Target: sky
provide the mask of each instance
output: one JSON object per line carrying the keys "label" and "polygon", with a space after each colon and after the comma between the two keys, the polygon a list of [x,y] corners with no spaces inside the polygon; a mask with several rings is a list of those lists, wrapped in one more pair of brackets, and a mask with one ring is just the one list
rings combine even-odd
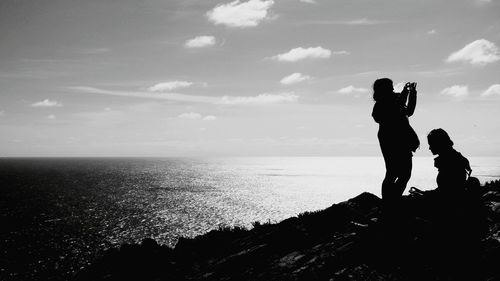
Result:
{"label": "sky", "polygon": [[166,157],[229,156],[381,156],[377,138],[378,125],[370,118],[373,105],[371,86],[377,78],[390,77],[399,89],[404,82],[417,82],[418,96],[417,108],[410,121],[423,143],[414,156],[431,156],[426,139],[427,132],[435,128],[443,128],[449,133],[457,149],[467,156],[500,156],[500,0],[426,0],[422,1],[354,0],[244,0],[240,1],[210,0],[40,0],[1,0],[0,8],[0,156],[153,156]]}

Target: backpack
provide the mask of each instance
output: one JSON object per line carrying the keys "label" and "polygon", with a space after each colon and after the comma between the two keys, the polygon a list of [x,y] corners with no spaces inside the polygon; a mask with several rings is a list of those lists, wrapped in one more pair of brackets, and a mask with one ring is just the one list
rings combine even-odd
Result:
{"label": "backpack", "polygon": [[412,127],[408,124],[407,133],[406,131],[407,136],[406,137],[407,143],[409,147],[410,151],[414,152],[419,148],[420,144],[420,142],[418,136]]}

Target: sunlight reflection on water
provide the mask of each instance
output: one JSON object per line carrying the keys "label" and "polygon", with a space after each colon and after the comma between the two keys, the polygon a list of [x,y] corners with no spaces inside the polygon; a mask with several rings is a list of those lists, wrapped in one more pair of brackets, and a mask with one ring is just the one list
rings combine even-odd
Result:
{"label": "sunlight reflection on water", "polygon": [[[159,218],[158,224],[169,227],[160,235],[169,243],[174,243],[172,238],[179,236],[193,236],[207,231],[221,225],[235,225],[250,226],[253,221],[279,221],[306,211],[312,211],[325,208],[335,203],[349,199],[365,191],[380,195],[380,184],[384,175],[384,167],[382,158],[352,157],[304,157],[260,158],[187,159],[175,164],[176,168],[172,170],[172,162],[165,166],[159,162],[155,169],[148,170],[155,179],[155,184],[163,188],[157,189],[158,197],[144,199],[151,204],[147,209],[153,209],[154,217]],[[424,190],[434,188],[437,171],[433,166],[433,158],[415,158],[412,178],[408,186],[416,186]],[[482,161],[478,167],[488,170],[490,168]],[[143,193],[151,188],[144,188],[136,192]],[[141,197],[135,193],[134,198]]]}

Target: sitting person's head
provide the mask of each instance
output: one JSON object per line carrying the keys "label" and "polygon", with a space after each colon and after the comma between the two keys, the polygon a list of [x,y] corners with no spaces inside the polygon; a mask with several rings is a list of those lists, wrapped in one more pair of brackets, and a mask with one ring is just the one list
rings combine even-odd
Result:
{"label": "sitting person's head", "polygon": [[445,130],[439,128],[433,130],[429,133],[427,137],[430,151],[431,151],[433,155],[439,154],[446,151],[451,150],[454,144]]}

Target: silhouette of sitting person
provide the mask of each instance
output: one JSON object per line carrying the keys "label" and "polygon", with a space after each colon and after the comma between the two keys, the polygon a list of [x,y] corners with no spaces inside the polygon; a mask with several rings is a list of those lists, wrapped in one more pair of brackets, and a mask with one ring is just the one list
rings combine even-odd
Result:
{"label": "silhouette of sitting person", "polygon": [[434,160],[434,165],[438,170],[438,174],[436,180],[438,186],[436,190],[437,192],[447,196],[460,195],[465,191],[467,178],[472,171],[468,160],[453,148],[454,144],[445,130],[439,128],[431,131],[427,136],[429,148],[433,155],[439,155]]}
{"label": "silhouette of sitting person", "polygon": [[439,170],[436,178],[437,188],[425,193],[427,194],[424,207],[428,212],[431,223],[434,240],[433,248],[433,254],[439,262],[446,261],[443,265],[450,271],[455,271],[460,278],[456,280],[473,280],[478,269],[470,266],[477,263],[479,244],[484,227],[484,219],[481,213],[481,202],[465,191],[468,184],[472,189],[480,184],[477,178],[467,179],[472,171],[468,159],[453,148],[454,143],[445,130],[439,128],[431,131],[427,137],[430,151],[437,156],[434,160],[434,166]]}
{"label": "silhouette of sitting person", "polygon": [[386,171],[385,177],[382,183],[382,198],[386,203],[399,201],[411,176],[413,154],[420,145],[418,137],[413,129],[410,125],[408,117],[412,116],[415,110],[417,97],[416,83],[407,83],[401,93],[395,93],[392,80],[387,78],[383,78],[375,81],[373,85],[373,98],[375,102],[372,114],[373,119],[379,124],[378,139],[385,163]]}

